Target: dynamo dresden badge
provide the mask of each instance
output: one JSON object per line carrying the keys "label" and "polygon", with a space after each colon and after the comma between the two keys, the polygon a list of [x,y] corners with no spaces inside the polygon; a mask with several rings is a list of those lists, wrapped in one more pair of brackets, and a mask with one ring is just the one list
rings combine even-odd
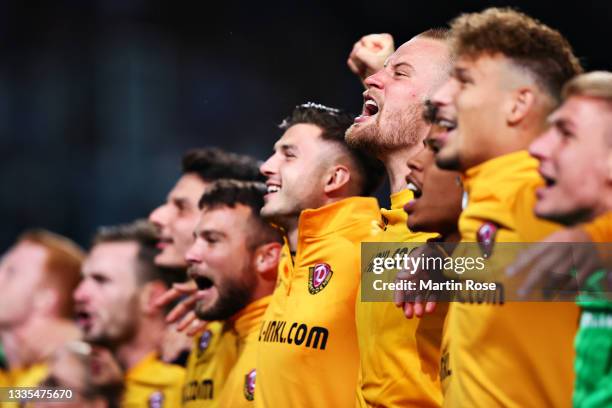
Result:
{"label": "dynamo dresden badge", "polygon": [[198,347],[197,354],[199,358],[206,350],[209,346],[212,338],[212,334],[211,330],[206,330],[201,336],[198,343]]}
{"label": "dynamo dresden badge", "polygon": [[478,230],[476,234],[477,241],[481,250],[483,254],[484,258],[489,258],[492,253],[498,228],[496,224],[491,222],[484,222]]}
{"label": "dynamo dresden badge", "polygon": [[244,394],[245,398],[249,401],[253,401],[254,399],[255,386],[256,376],[256,369],[252,369],[252,370],[248,372],[245,376],[244,389]]}
{"label": "dynamo dresden badge", "polygon": [[333,272],[329,264],[325,263],[319,263],[309,268],[309,281],[308,288],[310,293],[314,295],[318,293],[326,287],[333,274]]}
{"label": "dynamo dresden badge", "polygon": [[160,391],[156,391],[151,394],[150,395],[148,399],[148,407],[151,408],[162,408],[164,405],[164,396],[162,392]]}

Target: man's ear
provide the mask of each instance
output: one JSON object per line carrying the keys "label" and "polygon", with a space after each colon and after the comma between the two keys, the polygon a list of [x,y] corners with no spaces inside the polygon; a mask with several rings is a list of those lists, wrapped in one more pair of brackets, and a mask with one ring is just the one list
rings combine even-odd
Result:
{"label": "man's ear", "polygon": [[152,315],[160,312],[160,308],[156,306],[155,302],[160,296],[166,292],[167,288],[165,284],[162,281],[156,280],[144,284],[140,290],[140,308],[143,313],[147,315]]}
{"label": "man's ear", "polygon": [[508,111],[506,115],[506,120],[509,125],[514,126],[522,122],[529,113],[534,108],[535,100],[535,95],[533,89],[526,87],[515,90],[511,98]]}
{"label": "man's ear", "polygon": [[278,264],[279,263],[282,245],[276,242],[271,242],[261,245],[256,248],[253,260],[254,262],[254,267],[257,274],[267,281],[275,281],[277,276]]}
{"label": "man's ear", "polygon": [[351,178],[350,172],[347,166],[340,164],[336,164],[330,171],[327,175],[327,179],[324,188],[325,193],[329,195],[347,186]]}

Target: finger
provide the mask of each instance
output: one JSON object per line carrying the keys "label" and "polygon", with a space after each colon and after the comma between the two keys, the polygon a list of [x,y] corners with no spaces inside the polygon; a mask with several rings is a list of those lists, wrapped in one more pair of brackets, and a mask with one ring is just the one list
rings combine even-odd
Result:
{"label": "finger", "polygon": [[189,330],[185,333],[189,336],[194,336],[199,334],[203,332],[205,327],[206,327],[207,322],[197,319],[199,320],[194,321],[191,326]]}
{"label": "finger", "polygon": [[194,311],[190,311],[185,315],[177,325],[176,327],[177,331],[181,332],[186,328],[197,318]]}
{"label": "finger", "polygon": [[182,301],[174,307],[166,317],[166,323],[173,323],[192,310],[197,302],[196,296],[192,295]]}
{"label": "finger", "polygon": [[552,251],[548,255],[540,257],[533,265],[523,284],[518,291],[518,295],[523,298],[530,294],[538,284],[542,282],[547,277],[558,261],[558,255]]}
{"label": "finger", "polygon": [[409,319],[413,318],[414,314],[414,306],[412,302],[406,302],[404,305],[404,313],[405,317]]}
{"label": "finger", "polygon": [[349,58],[347,61],[347,64],[349,68],[354,74],[359,75],[361,74],[361,71],[359,66],[355,63],[353,59]]}
{"label": "finger", "polygon": [[417,301],[419,302],[415,302],[414,307],[414,315],[419,318],[423,316],[424,308],[423,302],[421,301]]}
{"label": "finger", "polygon": [[181,296],[180,292],[173,288],[172,288],[170,289],[169,289],[156,299],[154,303],[156,307],[162,307],[172,302],[177,299]]}
{"label": "finger", "polygon": [[428,301],[425,306],[425,313],[429,314],[434,313],[437,305],[437,302],[433,301]]}
{"label": "finger", "polygon": [[197,291],[197,286],[195,282],[196,281],[191,280],[186,282],[180,283],[175,283],[173,284],[173,288],[180,292],[184,294],[189,294],[193,293]]}
{"label": "finger", "polygon": [[544,254],[547,250],[549,245],[548,243],[541,243],[534,245],[520,254],[515,262],[506,269],[507,276],[511,277],[523,270]]}

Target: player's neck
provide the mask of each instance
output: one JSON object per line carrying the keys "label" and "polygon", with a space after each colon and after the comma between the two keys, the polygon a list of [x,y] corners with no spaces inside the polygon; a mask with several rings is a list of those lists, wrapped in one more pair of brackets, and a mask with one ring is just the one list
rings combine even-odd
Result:
{"label": "player's neck", "polygon": [[422,149],[422,146],[419,142],[418,144],[401,148],[382,154],[379,158],[385,166],[390,185],[391,194],[399,192],[405,189],[407,185],[406,178],[410,171],[407,162],[412,156]]}
{"label": "player's neck", "polygon": [[125,370],[129,370],[138,364],[146,356],[153,352],[159,352],[160,346],[160,339],[162,338],[165,326],[162,320],[158,321],[151,321],[152,319],[147,322],[141,322],[138,331],[134,337],[129,341],[120,345],[116,348],[114,353],[119,363]]}

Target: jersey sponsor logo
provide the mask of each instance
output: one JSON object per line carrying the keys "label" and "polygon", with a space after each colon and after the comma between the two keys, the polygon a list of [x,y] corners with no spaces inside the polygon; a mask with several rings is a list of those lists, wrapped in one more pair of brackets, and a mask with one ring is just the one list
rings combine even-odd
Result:
{"label": "jersey sponsor logo", "polygon": [[325,263],[317,263],[313,267],[309,267],[309,278],[308,287],[310,294],[317,294],[326,287],[332,276],[333,272],[329,264]]}
{"label": "jersey sponsor logo", "polygon": [[198,343],[197,356],[198,358],[206,351],[210,344],[213,335],[211,330],[206,330],[201,336]]}
{"label": "jersey sponsor logo", "polygon": [[188,382],[183,389],[183,404],[189,401],[202,400],[212,400],[214,395],[213,392],[214,388],[213,379],[204,379],[206,380],[198,381],[196,380]]}
{"label": "jersey sponsor logo", "polygon": [[484,222],[478,230],[476,234],[477,241],[482,252],[484,258],[489,258],[492,254],[496,236],[498,228],[497,225],[491,222]]}
{"label": "jersey sponsor logo", "polygon": [[260,331],[258,341],[263,342],[269,342],[282,343],[316,349],[325,350],[330,332],[325,327],[313,326],[309,327],[303,323],[294,322],[290,324],[285,321],[271,320],[273,321],[263,321]]}
{"label": "jersey sponsor logo", "polygon": [[245,398],[249,401],[253,401],[254,399],[255,386],[256,376],[256,369],[252,369],[245,375],[244,390],[244,394]]}
{"label": "jersey sponsor logo", "polygon": [[163,392],[159,391],[155,391],[149,395],[148,402],[148,407],[151,408],[162,408],[164,405],[164,397]]}

